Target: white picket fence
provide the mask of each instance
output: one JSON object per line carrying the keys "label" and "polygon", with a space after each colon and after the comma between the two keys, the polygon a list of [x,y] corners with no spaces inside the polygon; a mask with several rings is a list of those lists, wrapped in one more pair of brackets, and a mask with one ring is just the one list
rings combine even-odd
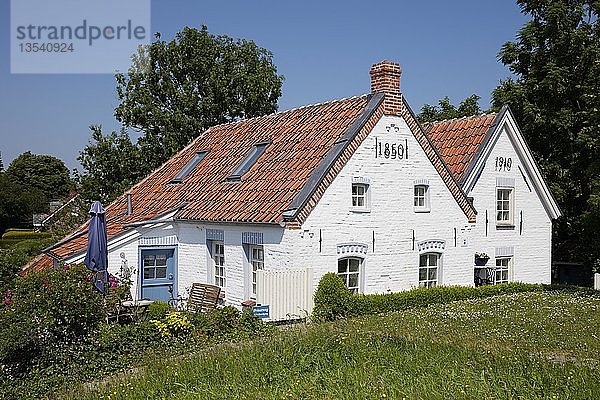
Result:
{"label": "white picket fence", "polygon": [[596,290],[600,290],[600,273],[595,273],[594,276],[594,289]]}
{"label": "white picket fence", "polygon": [[267,270],[261,270],[257,271],[257,295],[256,297],[257,305],[269,306],[269,318],[265,319],[267,321],[281,321],[302,319],[307,317],[312,312],[313,304],[313,272],[312,268],[307,268],[303,269]]}

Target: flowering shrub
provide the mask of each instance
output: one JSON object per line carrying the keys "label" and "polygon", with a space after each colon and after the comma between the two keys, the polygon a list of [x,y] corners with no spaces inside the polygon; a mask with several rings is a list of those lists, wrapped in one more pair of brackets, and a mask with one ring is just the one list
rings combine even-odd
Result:
{"label": "flowering shrub", "polygon": [[35,272],[16,280],[14,288],[5,291],[0,306],[0,363],[14,371],[20,371],[33,361],[48,352],[52,347],[62,343],[78,341],[94,328],[103,317],[101,305],[102,297],[87,279],[88,270],[82,266],[70,266],[66,268],[52,269],[40,273]]}
{"label": "flowering shrub", "polygon": [[163,338],[170,337],[177,337],[191,332],[193,326],[187,317],[183,313],[179,312],[172,312],[166,316],[163,320],[151,320],[150,322],[154,324]]}
{"label": "flowering shrub", "polygon": [[32,258],[39,254],[41,250],[49,245],[54,243],[53,239],[34,240],[25,240],[12,245],[8,248],[0,248],[0,291],[4,291],[11,288],[14,282],[18,278],[18,273],[25,264]]}

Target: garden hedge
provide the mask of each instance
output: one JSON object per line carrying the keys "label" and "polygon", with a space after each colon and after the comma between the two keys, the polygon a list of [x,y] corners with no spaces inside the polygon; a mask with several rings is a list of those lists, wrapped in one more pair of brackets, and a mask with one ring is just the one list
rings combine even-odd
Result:
{"label": "garden hedge", "polygon": [[[423,307],[434,304],[446,303],[459,300],[482,298],[498,295],[525,292],[556,290],[565,290],[586,291],[590,289],[565,286],[518,283],[512,283],[474,287],[452,286],[440,286],[432,288],[417,288],[402,292],[386,294],[350,294],[341,279],[335,273],[327,273],[321,280],[314,297],[313,319],[320,321],[331,321],[339,318],[406,310],[415,307]],[[346,291],[340,291],[341,284]]]}
{"label": "garden hedge", "polygon": [[48,238],[52,235],[48,232],[37,232],[30,230],[26,230],[8,229],[2,236],[2,240],[18,240],[35,239],[39,239]]}

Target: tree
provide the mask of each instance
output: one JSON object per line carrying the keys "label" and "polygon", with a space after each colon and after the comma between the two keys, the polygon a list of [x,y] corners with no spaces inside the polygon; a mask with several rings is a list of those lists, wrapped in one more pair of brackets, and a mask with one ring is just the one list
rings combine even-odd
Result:
{"label": "tree", "polygon": [[41,190],[24,186],[14,181],[8,173],[4,172],[0,174],[0,234],[10,227],[23,227],[32,225],[32,216],[36,213],[43,213],[48,211],[48,201],[44,194]]}
{"label": "tree", "polygon": [[500,60],[516,75],[516,79],[503,80],[493,93],[493,104],[495,108],[508,103],[519,122],[522,130],[564,214],[556,223],[553,253],[554,259],[579,260],[589,265],[600,258],[600,243],[596,240],[600,235],[600,27],[599,21],[600,2],[589,0],[517,0],[521,10],[532,18],[518,32],[516,41],[504,44],[499,53]]}
{"label": "tree", "polygon": [[115,111],[116,119],[127,127],[141,131],[142,135],[138,141],[145,167],[144,173],[149,172],[167,160],[210,126],[271,113],[277,110],[277,100],[280,96],[283,77],[278,75],[270,52],[257,46],[254,42],[209,34],[205,25],[200,30],[186,27],[170,42],[160,40],[160,36],[143,52],[134,57],[134,64],[127,74],[116,74],[117,91],[120,102]]}
{"label": "tree", "polygon": [[23,186],[39,189],[45,196],[49,200],[62,198],[67,195],[72,185],[69,172],[63,161],[55,157],[46,155],[35,155],[28,151],[13,160],[5,172],[15,182]]}
{"label": "tree", "polygon": [[113,132],[108,135],[104,135],[100,126],[90,126],[92,137],[89,143],[80,154],[78,158],[82,166],[87,172],[79,178],[80,195],[87,201],[98,200],[106,204],[113,200],[136,182],[145,172],[138,147],[133,143],[124,129],[119,133]]}
{"label": "tree", "polygon": [[447,96],[437,102],[440,107],[426,104],[422,107],[417,117],[420,122],[431,122],[457,118],[481,114],[481,109],[478,103],[480,96],[474,94],[464,99],[457,108],[451,104],[450,100]]}

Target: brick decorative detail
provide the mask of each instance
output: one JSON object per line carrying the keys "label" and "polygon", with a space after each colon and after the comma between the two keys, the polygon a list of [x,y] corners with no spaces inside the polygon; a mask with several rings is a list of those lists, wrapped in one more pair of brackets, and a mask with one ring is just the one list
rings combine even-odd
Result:
{"label": "brick decorative detail", "polygon": [[445,242],[446,241],[442,240],[432,239],[434,240],[429,240],[418,243],[418,250],[420,253],[423,252],[443,252],[445,248]]}

